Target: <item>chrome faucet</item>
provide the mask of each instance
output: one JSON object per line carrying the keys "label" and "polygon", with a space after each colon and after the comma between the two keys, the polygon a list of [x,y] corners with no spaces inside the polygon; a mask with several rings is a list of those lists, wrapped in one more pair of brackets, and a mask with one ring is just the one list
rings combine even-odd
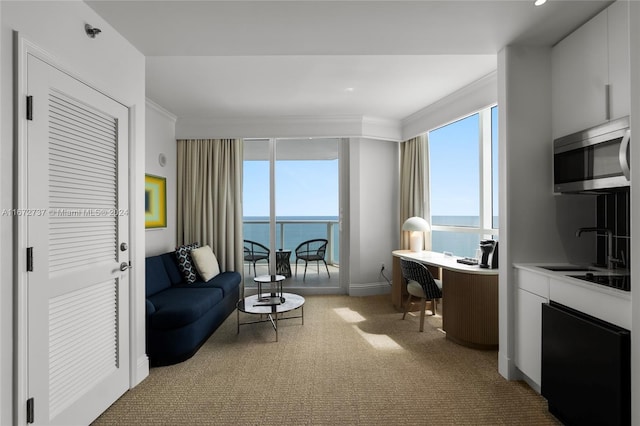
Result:
{"label": "chrome faucet", "polygon": [[625,260],[618,259],[613,256],[613,232],[609,229],[605,228],[589,227],[579,228],[576,232],[576,237],[580,237],[583,232],[597,232],[606,233],[607,237],[607,269],[614,269],[616,263],[623,263]]}

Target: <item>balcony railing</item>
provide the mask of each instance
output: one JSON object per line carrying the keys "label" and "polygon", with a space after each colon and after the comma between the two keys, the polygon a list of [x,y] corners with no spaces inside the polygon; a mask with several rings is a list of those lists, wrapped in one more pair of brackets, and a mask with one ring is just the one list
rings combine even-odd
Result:
{"label": "balcony railing", "polygon": [[[297,246],[304,241],[319,238],[324,238],[328,240],[326,259],[328,263],[335,265],[339,265],[339,231],[338,220],[324,219],[278,219],[276,222],[276,248],[279,249],[294,251]],[[268,247],[269,245],[269,220],[265,219],[243,219],[243,226],[244,239],[258,242]]]}

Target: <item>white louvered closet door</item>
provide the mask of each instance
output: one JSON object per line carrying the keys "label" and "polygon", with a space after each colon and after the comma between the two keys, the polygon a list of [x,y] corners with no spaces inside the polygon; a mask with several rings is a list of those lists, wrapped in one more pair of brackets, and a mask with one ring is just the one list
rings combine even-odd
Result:
{"label": "white louvered closet door", "polygon": [[128,111],[126,107],[29,54],[27,65],[29,94],[32,98],[33,119],[27,122],[27,156],[28,206],[33,215],[28,218],[28,246],[32,248],[32,271],[28,273],[28,392],[33,401],[35,424],[89,424],[129,388],[129,270],[121,271],[121,264],[129,265],[129,250],[123,244],[128,244]]}

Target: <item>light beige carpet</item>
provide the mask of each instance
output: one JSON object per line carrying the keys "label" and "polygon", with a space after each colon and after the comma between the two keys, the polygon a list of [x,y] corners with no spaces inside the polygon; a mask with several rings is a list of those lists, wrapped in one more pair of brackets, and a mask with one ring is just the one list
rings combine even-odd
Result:
{"label": "light beige carpet", "polygon": [[[242,326],[238,336],[235,311],[191,359],[177,365],[152,369],[149,377],[122,397],[96,421],[94,425],[167,425],[190,424],[223,425],[496,425],[531,425],[560,424],[547,412],[546,401],[522,382],[507,381],[497,373],[497,352],[468,349],[448,341],[437,328],[441,326],[441,318],[427,316],[424,333],[419,332],[419,316],[416,312],[403,321],[391,304],[389,296],[356,297],[342,296],[308,296],[304,308],[304,326],[298,318],[280,322],[279,342],[275,342],[275,334],[269,323]],[[243,314],[240,319],[251,319]]]}

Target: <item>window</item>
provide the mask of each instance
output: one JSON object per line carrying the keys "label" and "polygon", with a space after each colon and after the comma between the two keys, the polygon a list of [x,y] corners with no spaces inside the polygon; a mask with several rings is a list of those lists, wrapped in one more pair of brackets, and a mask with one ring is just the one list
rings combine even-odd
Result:
{"label": "window", "polygon": [[459,256],[475,257],[481,239],[488,239],[498,235],[498,167],[497,106],[484,110],[429,132],[430,201],[432,232],[432,250],[439,252],[447,251]]}

